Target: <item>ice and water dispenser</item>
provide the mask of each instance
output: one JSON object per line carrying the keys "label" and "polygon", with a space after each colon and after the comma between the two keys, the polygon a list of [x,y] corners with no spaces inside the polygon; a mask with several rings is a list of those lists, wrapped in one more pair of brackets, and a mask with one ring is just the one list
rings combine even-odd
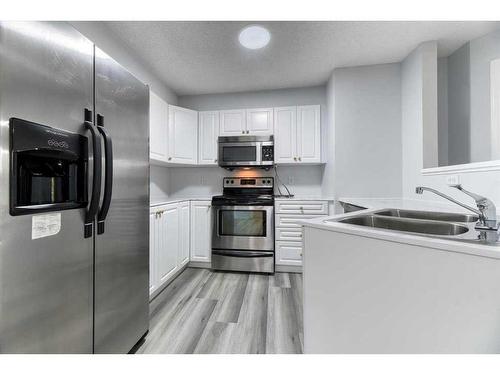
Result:
{"label": "ice and water dispenser", "polygon": [[10,118],[10,150],[11,154],[10,177],[10,214],[15,216],[83,207],[87,206],[88,142],[86,137],[79,134],[69,132],[16,118]]}

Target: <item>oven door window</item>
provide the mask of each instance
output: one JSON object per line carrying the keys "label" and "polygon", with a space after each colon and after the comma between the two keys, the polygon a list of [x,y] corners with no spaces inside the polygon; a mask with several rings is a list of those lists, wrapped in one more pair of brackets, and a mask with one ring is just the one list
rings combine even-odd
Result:
{"label": "oven door window", "polygon": [[255,162],[257,158],[256,146],[223,146],[223,162]]}
{"label": "oven door window", "polygon": [[266,237],[266,211],[260,210],[221,210],[219,213],[219,236],[241,236],[262,237]]}

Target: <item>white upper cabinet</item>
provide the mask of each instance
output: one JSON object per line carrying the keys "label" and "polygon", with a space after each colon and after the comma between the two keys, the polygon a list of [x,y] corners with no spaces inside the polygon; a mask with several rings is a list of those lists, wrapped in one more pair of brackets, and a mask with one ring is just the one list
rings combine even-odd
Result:
{"label": "white upper cabinet", "polygon": [[309,164],[321,163],[320,130],[320,105],[307,105],[309,106],[287,107],[274,108],[275,148],[275,163],[280,164]]}
{"label": "white upper cabinet", "polygon": [[219,124],[220,116],[218,111],[204,111],[199,113],[199,135],[198,164],[203,165],[217,165],[217,143],[219,132]]}
{"label": "white upper cabinet", "polygon": [[273,116],[273,108],[258,108],[254,109],[244,109],[220,111],[220,136],[259,135],[273,135],[273,125],[274,121]]}
{"label": "white upper cabinet", "polygon": [[150,100],[149,104],[150,112],[149,120],[150,124],[150,159],[163,162],[166,162],[168,157],[167,153],[168,147],[168,132],[167,128],[168,120],[168,104],[153,92],[150,90]]}
{"label": "white upper cabinet", "polygon": [[278,108],[274,108],[274,125],[275,135],[274,139],[275,151],[275,163],[292,163],[297,162],[297,126],[296,119],[297,107],[280,107]]}
{"label": "white upper cabinet", "polygon": [[167,161],[171,163],[186,164],[197,164],[198,138],[198,113],[199,112],[176,106],[170,105],[169,108],[168,135],[168,156]]}
{"label": "white upper cabinet", "polygon": [[321,163],[321,128],[320,105],[291,106],[287,107],[243,109],[216,111],[196,111],[168,104],[151,91],[150,102],[150,158],[153,163],[175,166],[190,165],[218,165],[218,136],[274,135],[275,151],[275,164],[316,164]]}
{"label": "white upper cabinet", "polygon": [[272,135],[274,129],[273,108],[258,108],[254,109],[246,109],[246,134],[253,135]]}
{"label": "white upper cabinet", "polygon": [[303,163],[321,163],[320,131],[320,105],[309,105],[307,106],[297,106],[297,152],[298,162]]}
{"label": "white upper cabinet", "polygon": [[246,134],[246,113],[245,109],[240,109],[236,110],[228,110],[220,111],[220,136],[237,136],[241,135]]}

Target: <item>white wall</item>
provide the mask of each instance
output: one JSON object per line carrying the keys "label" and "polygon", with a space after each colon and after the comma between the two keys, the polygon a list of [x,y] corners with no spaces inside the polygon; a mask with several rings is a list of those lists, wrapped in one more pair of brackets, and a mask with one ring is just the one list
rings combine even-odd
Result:
{"label": "white wall", "polygon": [[[181,96],[177,99],[180,106],[200,111],[209,110],[218,110],[248,108],[273,107],[320,104],[321,108],[321,121],[322,129],[326,129],[328,114],[326,100],[326,86],[314,86],[310,87],[269,90],[246,92],[222,94],[213,94]],[[324,151],[327,149],[326,144],[321,144]]]}
{"label": "white wall", "polygon": [[[179,96],[178,105],[188,108],[201,111],[206,110],[216,110],[246,108],[271,107],[316,104],[321,105],[321,117],[322,129],[327,126],[326,86],[321,86],[303,88],[285,89],[223,94],[211,94],[188,96]],[[262,175],[274,176],[274,172],[263,172],[259,170],[233,172],[229,172],[219,168],[212,168],[202,167],[196,168],[191,167],[187,168],[171,168],[169,190],[172,197],[198,196],[207,197],[222,193],[222,177],[227,176],[234,176],[243,173],[250,175]],[[322,196],[322,190],[323,166],[280,166],[278,171],[284,183],[288,185],[294,194],[298,196]],[[328,147],[324,142],[322,147],[325,151]]]}
{"label": "white wall", "polygon": [[401,195],[401,97],[400,64],[385,64],[379,65],[335,69],[327,86],[327,98],[329,111],[327,140],[329,144],[334,144],[333,152],[329,151],[327,157],[328,163],[325,169],[323,190],[337,197],[392,197]]}
{"label": "white wall", "polygon": [[[119,36],[115,35],[104,23],[97,21],[80,21],[76,22],[70,22],[74,27],[97,45],[102,50],[118,62],[140,80],[151,88],[152,91],[171,104],[177,104],[177,95],[161,81],[151,68],[148,63],[144,61],[132,51],[128,47],[125,42],[121,40]],[[153,166],[151,166],[150,173],[150,200],[152,203],[164,200],[168,197],[169,193],[169,169]]]}
{"label": "white wall", "polygon": [[323,170],[322,195],[330,197],[335,197],[335,161],[335,142],[336,144],[335,132],[335,75],[332,73],[326,86],[326,101],[327,111],[326,126],[322,126],[322,135],[324,139],[323,144],[327,145],[324,154],[324,159],[326,163]]}
{"label": "white wall", "polygon": [[321,110],[322,124],[326,119],[326,86],[315,86],[313,87],[297,88],[235,93],[221,94],[214,94],[179,96],[178,101],[178,105],[188,108],[201,111],[204,110],[217,110],[247,108],[272,107],[299,105],[317,104],[321,104]]}
{"label": "white wall", "polygon": [[[473,204],[470,198],[456,190],[447,187],[447,175],[422,175],[421,171],[423,163],[423,150],[426,146],[423,140],[422,131],[425,125],[425,121],[435,121],[437,114],[436,106],[426,101],[427,90],[431,90],[437,85],[435,69],[437,59],[435,42],[428,42],[421,45],[405,59],[402,65],[402,133],[403,155],[403,198],[429,200],[433,201],[444,202],[441,198],[425,193],[419,196],[415,192],[415,187],[420,185],[432,187],[444,192],[466,203]],[[464,187],[472,191],[492,199],[499,208],[500,206],[500,171],[483,171],[481,172],[467,172],[455,173]]]}
{"label": "white wall", "polygon": [[[215,195],[222,194],[222,181],[223,177],[237,176],[270,176],[275,177],[274,171],[252,170],[241,170],[231,172],[218,167],[191,167],[187,168],[170,168],[170,180],[169,190],[171,198],[198,197],[205,198],[209,198]],[[314,166],[278,166],[278,173],[283,183],[285,183],[293,194],[300,197],[317,197],[321,196],[322,167]],[[280,186],[282,193],[286,193],[284,188]],[[277,187],[274,192],[278,194]]]}

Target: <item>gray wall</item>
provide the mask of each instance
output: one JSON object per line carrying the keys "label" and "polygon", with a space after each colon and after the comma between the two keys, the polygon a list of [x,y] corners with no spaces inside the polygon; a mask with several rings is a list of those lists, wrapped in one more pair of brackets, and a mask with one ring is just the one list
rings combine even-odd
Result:
{"label": "gray wall", "polygon": [[[490,67],[491,61],[500,58],[500,30],[470,41],[446,58],[439,61],[438,68],[439,72],[438,83],[439,97],[438,101],[439,111],[439,132],[440,136],[439,145],[440,165],[451,165],[492,160],[491,144],[488,140],[491,134]],[[442,135],[448,128],[448,162],[444,162],[443,156],[446,147],[443,143],[444,139]],[[447,63],[447,90],[444,94],[443,86],[444,64],[443,60]],[[447,95],[447,108],[442,104],[446,100],[443,95]],[[447,123],[443,120],[447,116]]]}
{"label": "gray wall", "polygon": [[490,64],[491,60],[500,58],[500,29],[480,38],[475,39],[470,42],[470,86],[471,92],[470,96],[471,120],[471,144],[470,153],[472,162],[486,161],[491,159],[491,142],[485,141],[491,134],[491,114],[490,91]]}
{"label": "gray wall", "polygon": [[467,43],[447,57],[448,83],[448,165],[462,164],[470,162],[470,136],[471,126],[470,75],[470,52],[469,43]]}
{"label": "gray wall", "polygon": [[[421,171],[423,159],[422,152],[425,147],[422,136],[422,132],[426,119],[437,119],[436,107],[425,102],[424,99],[427,95],[428,86],[438,86],[434,72],[437,59],[437,49],[435,41],[422,44],[405,59],[402,65],[402,130],[403,152],[403,198],[414,199],[420,199],[437,203],[448,204],[448,202],[437,196],[430,194],[416,195],[415,186],[429,186],[444,192],[461,201],[469,199],[464,194],[452,188],[447,188],[447,175],[422,175]],[[459,178],[461,183],[470,190],[492,199],[496,205],[500,206],[500,170],[472,172],[468,171],[455,173]]]}
{"label": "gray wall", "polygon": [[335,69],[329,88],[329,103],[334,103],[334,108],[330,110],[330,131],[333,121],[334,135],[330,134],[329,139],[335,139],[335,156],[330,155],[335,161],[335,171],[334,188],[336,197],[401,197],[401,68],[400,64],[384,64],[380,65]]}
{"label": "gray wall", "polygon": [[448,152],[449,143],[448,136],[448,125],[449,127],[448,118],[448,64],[447,57],[438,58],[438,71],[437,75],[438,79],[438,122],[438,166],[444,166],[448,165],[448,159],[449,161]]}

